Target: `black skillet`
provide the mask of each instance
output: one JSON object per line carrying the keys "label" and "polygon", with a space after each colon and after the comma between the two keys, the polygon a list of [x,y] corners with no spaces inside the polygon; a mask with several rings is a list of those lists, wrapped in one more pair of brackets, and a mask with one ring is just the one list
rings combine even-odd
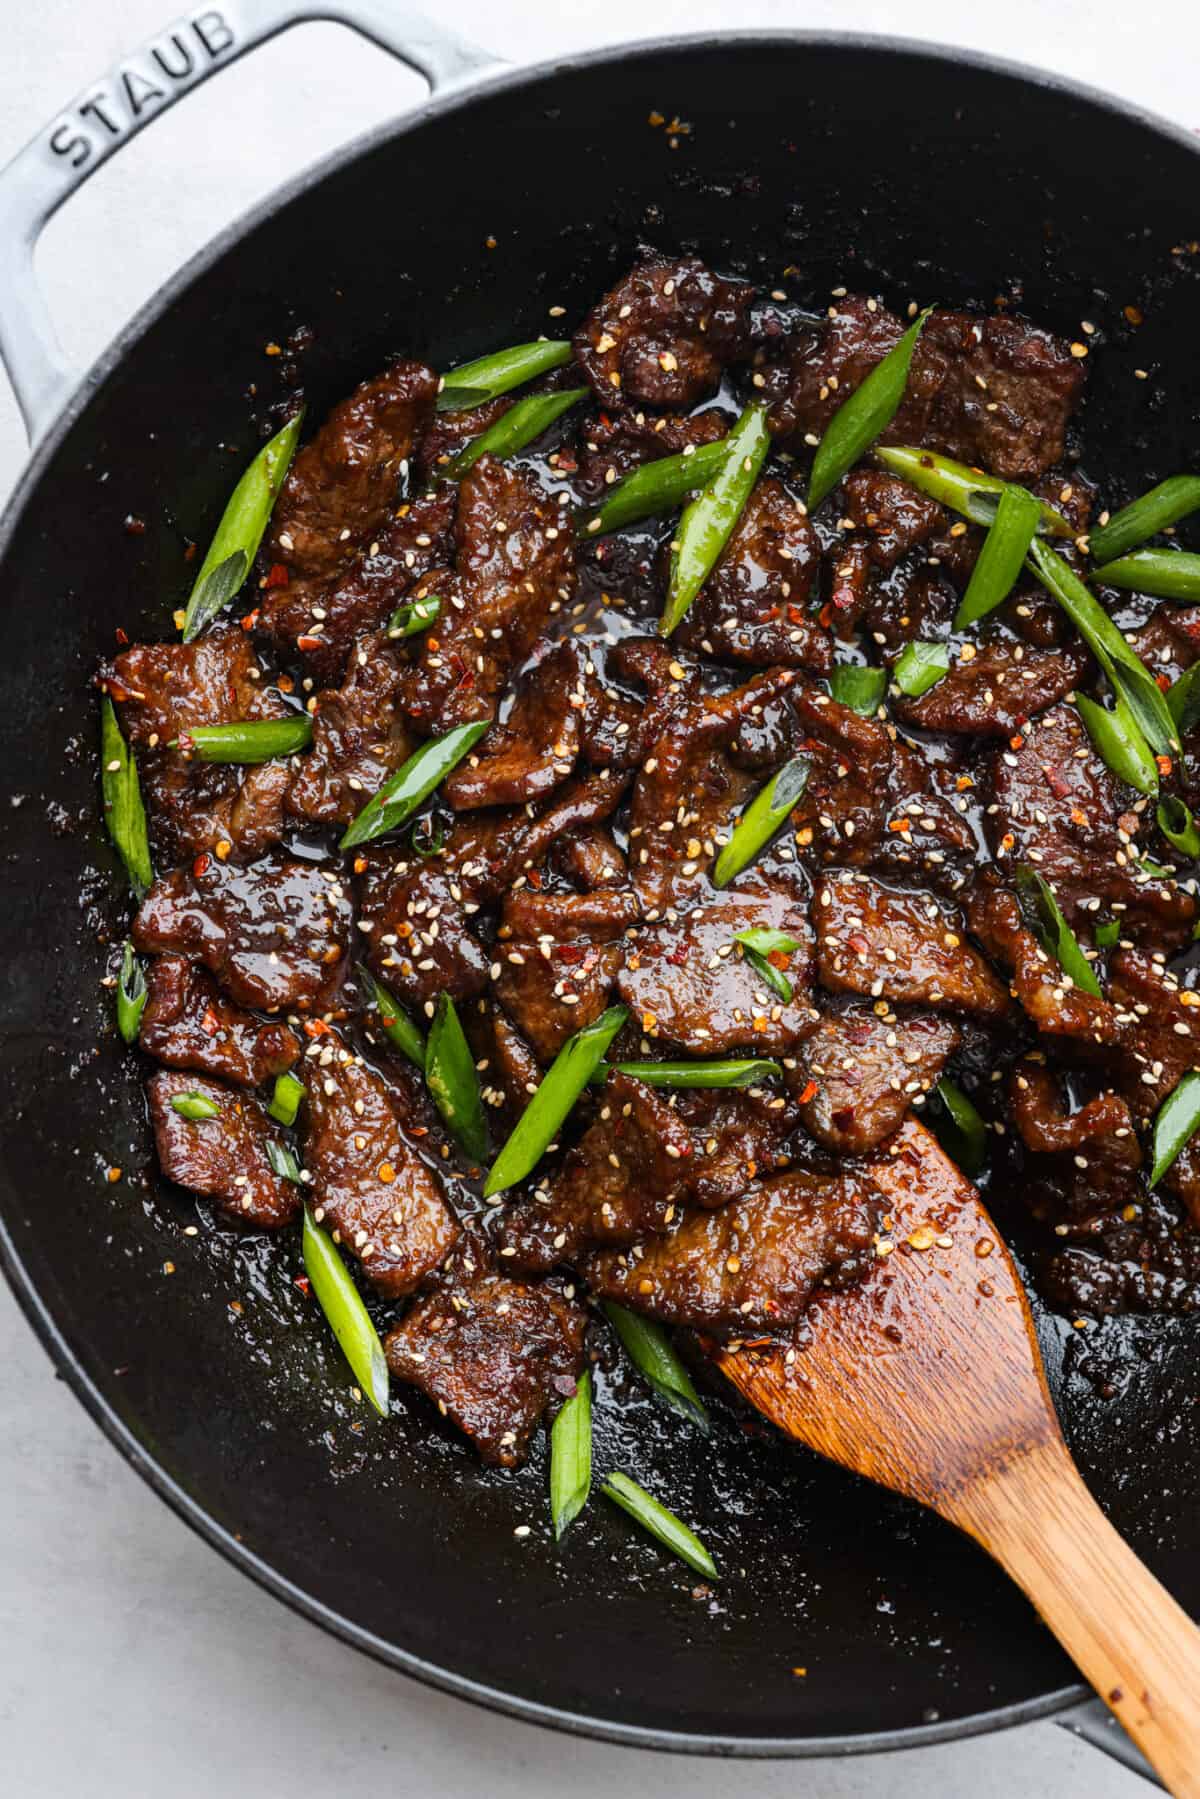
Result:
{"label": "black skillet", "polygon": [[[935,1520],[725,1415],[705,1445],[612,1378],[601,1397],[598,1459],[651,1481],[703,1530],[727,1573],[711,1595],[596,1501],[560,1555],[548,1539],[542,1453],[518,1476],[486,1475],[415,1399],[398,1398],[390,1425],[363,1424],[328,1336],[293,1286],[295,1252],[214,1229],[186,1197],[154,1180],[136,1075],[118,1048],[100,979],[123,923],[116,866],[98,830],[92,668],[115,634],[161,635],[188,584],[185,539],[208,539],[236,468],[256,442],[254,410],[284,391],[262,346],[310,327],[300,374],[314,417],[397,350],[447,364],[549,328],[552,303],[576,319],[645,238],[763,278],[820,305],[837,284],[950,303],[1009,297],[1072,339],[1093,323],[1087,467],[1113,498],[1196,462],[1200,364],[1193,347],[1200,297],[1200,156],[1186,135],[1103,97],[1030,71],[906,43],[793,33],[678,41],[587,54],[513,73],[386,0],[240,0],[193,14],[88,90],[0,176],[0,345],[38,446],[0,530],[4,617],[0,694],[3,843],[0,1223],[7,1276],[62,1372],[117,1446],[191,1525],[278,1596],[402,1670],[514,1714],[635,1744],[739,1754],[811,1754],[908,1746],[1050,1714],[1078,1696],[1071,1668],[1018,1594],[980,1553]],[[430,77],[434,100],[300,178],[178,274],[78,386],[62,362],[31,278],[31,247],[45,218],[112,149],[188,87],[280,28],[312,15],[351,23]],[[1186,1605],[1200,1606],[1194,1329],[1152,1320],[1083,1333],[1044,1317],[1043,1346],[1075,1455],[1116,1524]]]}

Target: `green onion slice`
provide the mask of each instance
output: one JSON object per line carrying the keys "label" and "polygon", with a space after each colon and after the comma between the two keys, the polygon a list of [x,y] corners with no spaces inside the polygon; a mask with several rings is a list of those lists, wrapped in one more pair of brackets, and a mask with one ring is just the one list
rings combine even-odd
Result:
{"label": "green onion slice", "polygon": [[270,1138],[266,1144],[266,1153],[268,1164],[277,1176],[298,1185],[302,1183],[302,1174],[294,1153],[290,1146]]}
{"label": "green onion slice", "polygon": [[1021,486],[1009,486],[1001,493],[995,516],[971,575],[967,589],[954,617],[953,629],[961,632],[996,608],[1008,597],[1019,577],[1040,521],[1041,507],[1037,499]]}
{"label": "green onion slice", "polygon": [[1165,795],[1159,802],[1156,814],[1159,829],[1170,844],[1181,854],[1191,859],[1200,858],[1200,833],[1190,809],[1183,800],[1173,795]]}
{"label": "green onion slice", "polygon": [[1154,1120],[1153,1133],[1153,1164],[1149,1185],[1155,1186],[1184,1148],[1200,1123],[1200,1074],[1191,1070],[1183,1076],[1175,1088],[1162,1104]]}
{"label": "green onion slice", "polygon": [[767,781],[740,816],[729,839],[721,848],[712,876],[714,885],[719,888],[727,886],[762,850],[782,826],[804,793],[811,767],[810,758],[797,754]]}
{"label": "green onion slice", "polygon": [[826,428],[814,458],[808,501],[809,511],[814,511],[833,488],[888,427],[903,401],[917,339],[932,309],[923,310],[897,343],[837,410]]}
{"label": "green onion slice", "polygon": [[357,964],[357,972],[365,987],[378,1016],[380,1025],[388,1039],[407,1056],[414,1065],[423,1071],[426,1063],[426,1043],[417,1027],[386,988],[376,980],[365,964]]}
{"label": "green onion slice", "polygon": [[776,954],[789,956],[803,947],[799,941],[778,930],[753,927],[736,933],[734,940],[741,945],[746,959],[772,990],[785,1001],[790,1001],[793,995],[793,986],[787,975],[768,958]]}
{"label": "green onion slice", "polygon": [[328,1233],[314,1221],[307,1204],[303,1214],[303,1258],[309,1281],[361,1390],[381,1416],[387,1416],[389,1400],[388,1368],[379,1336],[350,1273]]}
{"label": "green onion slice", "polygon": [[604,535],[676,509],[715,478],[726,464],[728,439],[723,438],[712,443],[691,448],[675,455],[647,462],[614,487],[597,510],[583,510],[576,516],[577,535],[582,539]]}
{"label": "green onion slice", "polygon": [[566,364],[571,359],[572,347],[568,340],[538,340],[508,348],[458,366],[444,375],[436,403],[438,412],[452,412],[467,409],[494,399],[513,389]]}
{"label": "green onion slice", "polygon": [[1186,735],[1200,722],[1200,661],[1198,661],[1174,682],[1165,695],[1167,704],[1181,736]]}
{"label": "green onion slice", "polygon": [[340,842],[340,848],[344,850],[373,839],[406,823],[429,795],[463,758],[489,727],[490,720],[483,719],[459,726],[440,737],[428,740],[403,765],[388,778],[347,829]]}
{"label": "green onion slice", "polygon": [[141,796],[136,760],[123,737],[111,699],[105,694],[101,701],[101,787],[104,818],[110,837],[124,864],[135,896],[140,900],[152,884],[154,877],[151,860],[145,812]]}
{"label": "green onion slice", "polygon": [[700,1574],[711,1579],[719,1578],[717,1567],[708,1551],[698,1537],[672,1512],[662,1505],[628,1476],[619,1471],[611,1474],[602,1485],[603,1494],[633,1517],[651,1535]]}
{"label": "green onion slice", "polygon": [[169,745],[204,763],[233,764],[257,764],[298,753],[310,747],[313,730],[311,717],[306,713],[296,713],[286,718],[249,721],[228,724],[192,727]]}
{"label": "green onion slice", "polygon": [[707,1432],[711,1426],[709,1416],[684,1365],[661,1326],[613,1301],[604,1301],[603,1308],[631,1361],[659,1397],[673,1410]]}
{"label": "green onion slice", "polygon": [[294,1125],[301,1101],[306,1097],[304,1084],[289,1073],[283,1073],[276,1077],[272,1100],[268,1110],[271,1117],[286,1126]]}
{"label": "green onion slice", "polygon": [[1090,576],[1090,581],[1159,597],[1188,601],[1200,601],[1200,554],[1165,548],[1152,547],[1137,550],[1124,557],[1096,568]]}
{"label": "green onion slice", "polygon": [[1039,872],[1024,864],[1017,871],[1018,885],[1031,917],[1032,926],[1046,954],[1055,960],[1076,987],[1096,997],[1101,997],[1101,989],[1097,976],[1061,910],[1052,887]]}
{"label": "green onion slice", "polygon": [[561,1126],[628,1016],[625,1006],[611,1006],[592,1023],[573,1035],[559,1052],[493,1164],[484,1187],[485,1198],[514,1186],[530,1173],[555,1138]]}
{"label": "green onion slice", "polygon": [[303,408],[265,444],[246,469],[232,493],[193,586],[185,614],[183,640],[190,643],[234,598],[248,575],[294,454],[304,416]]}
{"label": "green onion slice", "polygon": [[590,1492],[592,1469],[592,1404],[590,1372],[585,1368],[579,1377],[574,1395],[560,1408],[551,1429],[550,1496],[552,1518],[556,1539],[560,1539],[586,1504]]}
{"label": "green onion slice", "polygon": [[950,667],[950,654],[948,646],[943,643],[916,640],[906,644],[893,669],[893,677],[901,692],[909,698],[917,699],[944,678]]}
{"label": "green onion slice", "polygon": [[221,1107],[205,1094],[193,1090],[171,1096],[170,1104],[173,1110],[188,1121],[201,1121],[213,1119],[220,1115]]}
{"label": "green onion slice", "polygon": [[765,1080],[781,1077],[783,1070],[779,1061],[763,1058],[743,1058],[688,1061],[662,1061],[642,1060],[616,1063],[600,1062],[591,1077],[593,1084],[603,1085],[611,1072],[639,1079],[652,1087],[668,1089],[737,1089],[755,1087]]}
{"label": "green onion slice", "polygon": [[1115,561],[1153,536],[1200,507],[1200,476],[1174,476],[1160,483],[1112,516],[1107,524],[1095,528],[1088,534],[1092,558],[1099,563]]}
{"label": "green onion slice", "polygon": [[1075,704],[1089,736],[1102,759],[1113,773],[1141,793],[1152,795],[1158,792],[1158,770],[1153,756],[1136,721],[1121,696],[1117,694],[1115,709],[1110,711],[1084,694],[1076,694]]}
{"label": "green onion slice", "polygon": [[666,603],[659,628],[662,636],[670,636],[682,620],[722,554],[751,495],[771,443],[765,406],[754,402],[746,408],[724,442],[725,458],[718,473],[686,508],[679,523],[672,546]]}
{"label": "green onion slice", "polygon": [[[893,473],[975,524],[990,527],[996,517],[999,501],[1009,484],[1000,479],[926,449],[911,446],[893,447],[877,446],[874,457]],[[1070,538],[1077,535],[1063,516],[1043,502],[1038,502],[1040,509],[1039,534]]]}
{"label": "green onion slice", "polygon": [[933,1090],[931,1097],[935,1103],[927,1111],[928,1121],[941,1146],[967,1177],[973,1180],[981,1173],[987,1159],[987,1128],[981,1116],[971,1101],[955,1082],[943,1076]]}
{"label": "green onion slice", "polygon": [[473,439],[445,464],[438,467],[437,473],[456,480],[465,475],[485,453],[504,459],[541,437],[560,416],[587,396],[590,390],[584,387],[558,392],[532,394],[518,401],[479,436]]}
{"label": "green onion slice", "polygon": [[885,697],[888,680],[887,670],[881,668],[846,664],[835,668],[830,678],[830,692],[833,699],[865,717],[874,717]]}
{"label": "green onion slice", "polygon": [[1110,948],[1116,945],[1119,939],[1120,931],[1120,923],[1115,919],[1108,919],[1096,926],[1094,933],[1095,942],[1098,948]]}
{"label": "green onion slice", "polygon": [[148,994],[142,966],[135,954],[131,940],[126,940],[123,950],[122,961],[117,987],[116,1011],[119,1034],[127,1045],[132,1045],[138,1038],[141,1016],[147,1002]]}
{"label": "green onion slice", "polygon": [[387,628],[388,638],[403,638],[419,634],[432,626],[440,615],[441,599],[431,594],[423,598],[404,603],[392,613]]}
{"label": "green onion slice", "polygon": [[464,1151],[476,1162],[482,1162],[487,1154],[488,1134],[475,1062],[464,1034],[452,998],[443,992],[438,999],[426,1046],[425,1073],[427,1086],[444,1121]]}

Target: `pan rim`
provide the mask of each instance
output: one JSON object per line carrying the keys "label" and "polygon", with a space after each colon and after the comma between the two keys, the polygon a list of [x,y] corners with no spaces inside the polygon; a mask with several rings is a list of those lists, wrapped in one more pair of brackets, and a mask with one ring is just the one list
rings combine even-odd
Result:
{"label": "pan rim", "polygon": [[[490,1710],[574,1735],[655,1751],[754,1759],[836,1757],[922,1748],[1052,1717],[1091,1693],[1080,1683],[964,1717],[880,1731],[786,1738],[699,1733],[636,1725],[545,1705],[440,1666],[386,1641],[323,1604],[235,1538],[148,1454],[84,1365],[83,1357],[60,1328],[12,1238],[6,1214],[0,1207],[0,1266],[18,1302],[59,1373],[113,1446],[178,1517],[259,1587],[350,1646],[436,1689]],[[1090,84],[1013,59],[900,35],[803,30],[748,30],[710,34],[671,34],[595,48],[515,67],[504,64],[446,88],[401,115],[355,137],[274,190],[231,222],[190,258],[136,311],[89,367],[34,450],[0,516],[0,565],[47,467],[96,392],[191,285],[229,251],[284,207],[368,154],[419,129],[431,119],[467,109],[479,96],[530,87],[578,69],[723,47],[735,51],[830,49],[975,69],[1091,106],[1200,157],[1200,140],[1169,119]],[[5,1203],[16,1197],[6,1183],[0,1195]]]}

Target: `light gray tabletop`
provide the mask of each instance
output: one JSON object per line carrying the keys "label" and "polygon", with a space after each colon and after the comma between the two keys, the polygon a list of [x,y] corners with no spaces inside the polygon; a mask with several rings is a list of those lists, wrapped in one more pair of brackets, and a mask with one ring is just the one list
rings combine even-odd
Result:
{"label": "light gray tabletop", "polygon": [[[125,1799],[135,1795],[340,1798],[386,1782],[392,1790],[460,1799],[483,1790],[493,1799],[606,1799],[628,1783],[649,1799],[717,1799],[737,1778],[767,1799],[794,1793],[887,1799],[1005,1799],[1024,1792],[1064,1799],[1134,1799],[1149,1789],[1049,1723],[942,1748],[842,1763],[767,1763],[743,1770],[570,1740],[485,1714],[380,1669],[267,1598],[190,1534],[130,1472],[63,1388],[4,1288],[0,1306],[0,1788],[25,1799]],[[291,33],[200,91],[104,170],[50,227],[39,262],[67,346],[83,364],[190,253],[289,174],[415,99],[419,83],[340,27],[323,23]],[[926,0],[920,9],[891,0],[603,0],[550,9],[508,0],[431,0],[465,34],[517,61],[626,37],[731,26],[803,25],[927,36],[1040,63],[1114,90],[1189,125],[1200,123],[1195,83],[1200,22],[1193,0],[1166,0],[1143,31],[1135,13],[1082,0],[1013,0],[989,8]],[[172,16],[172,0],[42,0],[6,8],[4,56],[0,58],[0,161],[16,150],[68,97]],[[0,496],[16,481],[26,451],[15,406],[0,380]]]}

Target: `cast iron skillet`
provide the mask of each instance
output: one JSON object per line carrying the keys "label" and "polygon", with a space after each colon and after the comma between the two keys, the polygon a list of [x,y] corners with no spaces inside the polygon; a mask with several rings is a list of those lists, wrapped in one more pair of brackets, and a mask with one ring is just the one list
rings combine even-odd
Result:
{"label": "cast iron skillet", "polygon": [[[213,1226],[187,1238],[194,1203],[153,1178],[137,1075],[113,1038],[103,938],[124,933],[120,878],[97,825],[92,667],[116,630],[161,636],[188,583],[185,538],[206,539],[255,436],[254,410],[283,391],[263,345],[312,328],[301,374],[314,417],[397,350],[443,365],[546,329],[551,303],[577,318],[645,238],[775,282],[789,263],[815,302],[837,283],[949,303],[1018,294],[1034,317],[1072,336],[1094,322],[1088,468],[1117,494],[1195,462],[1200,366],[1193,344],[1199,297],[1200,159],[1185,135],[1084,90],[1022,70],[905,43],[794,34],[649,44],[476,79],[489,60],[392,4],[243,1],[197,14],[79,100],[0,177],[0,342],[38,445],[0,537],[5,630],[0,668],[0,765],[13,802],[3,804],[0,1221],[7,1276],[62,1372],[122,1452],[189,1523],[275,1594],[398,1668],[517,1715],[642,1745],[747,1754],[822,1753],[913,1744],[1040,1716],[1077,1696],[1071,1669],[1018,1593],[974,1547],[932,1519],[725,1415],[706,1445],[636,1395],[601,1394],[597,1464],[629,1468],[702,1526],[726,1574],[709,1594],[597,1500],[560,1555],[547,1538],[543,1457],[515,1476],[487,1475],[415,1398],[399,1397],[389,1427],[363,1423],[327,1334],[292,1284],[293,1254]],[[353,23],[430,76],[434,100],[298,180],[168,284],[74,392],[31,284],[30,247],[44,218],[105,153],[181,90],[281,26],[314,14]],[[1194,1330],[1152,1321],[1082,1333],[1044,1317],[1045,1354],[1074,1451],[1110,1515],[1184,1603],[1199,1604]],[[673,150],[651,112],[689,124]]]}

